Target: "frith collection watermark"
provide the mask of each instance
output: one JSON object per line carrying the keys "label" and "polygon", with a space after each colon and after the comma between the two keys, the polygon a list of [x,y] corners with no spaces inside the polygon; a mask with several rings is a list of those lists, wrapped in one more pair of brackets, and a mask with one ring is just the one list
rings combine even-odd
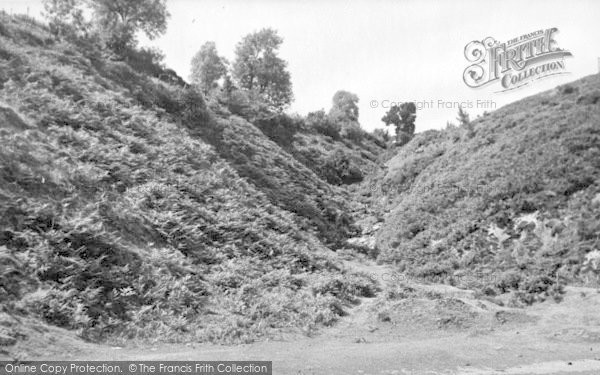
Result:
{"label": "frith collection watermark", "polygon": [[245,374],[260,375],[272,375],[272,361],[144,361],[30,361],[25,363],[6,361],[0,361],[0,375],[10,374],[29,375],[47,374],[52,375],[95,375],[99,374],[110,375],[146,375],[150,374],[159,375],[191,374],[214,375],[226,375],[230,374],[241,375]]}
{"label": "frith collection watermark", "polygon": [[465,46],[464,56],[471,64],[464,70],[463,79],[466,85],[473,88],[481,87],[488,84],[499,83],[501,87],[499,92],[511,90],[524,86],[536,80],[554,75],[567,73],[564,59],[573,55],[569,51],[558,47],[555,36],[559,29],[553,28],[539,30],[511,39],[506,42],[500,42],[492,37],[487,37],[480,41],[472,41]]}
{"label": "frith collection watermark", "polygon": [[411,102],[415,104],[417,110],[422,110],[437,109],[441,110],[446,109],[454,109],[458,110],[459,107],[465,109],[471,109],[475,108],[480,109],[496,109],[497,105],[495,101],[482,99],[457,101],[455,100],[433,99],[417,100],[405,101],[385,99],[381,100],[374,99],[369,102],[370,107],[374,109],[377,108],[389,109],[393,106],[399,106],[405,102]]}

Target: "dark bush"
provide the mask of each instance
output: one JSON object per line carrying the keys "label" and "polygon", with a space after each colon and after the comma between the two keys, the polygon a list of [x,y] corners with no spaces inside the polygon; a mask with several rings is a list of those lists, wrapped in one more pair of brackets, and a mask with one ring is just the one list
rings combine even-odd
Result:
{"label": "dark bush", "polygon": [[564,95],[566,95],[574,93],[579,91],[579,89],[568,84],[561,86],[558,87],[559,92]]}
{"label": "dark bush", "polygon": [[377,144],[381,146],[382,147],[386,147],[387,143],[389,142],[391,138],[388,131],[385,129],[378,128],[373,131],[373,138]]}
{"label": "dark bush", "polygon": [[204,98],[200,92],[192,87],[191,87],[178,91],[177,101],[179,108],[179,114],[183,122],[186,126],[191,128],[206,125],[210,119],[210,113],[206,105]]}
{"label": "dark bush", "polygon": [[289,148],[292,144],[295,134],[304,126],[302,118],[295,118],[285,114],[280,113],[256,119],[254,124],[270,139],[284,148]]}
{"label": "dark bush", "polygon": [[309,128],[312,128],[319,133],[330,137],[335,140],[340,140],[340,135],[341,125],[335,122],[326,114],[324,110],[319,110],[321,111],[312,112],[307,115],[306,119],[306,123]]}
{"label": "dark bush", "polygon": [[590,93],[580,96],[577,100],[577,104],[589,105],[594,104],[600,103],[600,91],[598,90],[597,90]]}
{"label": "dark bush", "polygon": [[345,124],[344,124],[342,128],[342,132],[341,132],[343,137],[357,143],[361,142],[364,137],[366,133],[362,129],[358,123],[354,122],[350,122]]}
{"label": "dark bush", "polygon": [[362,181],[364,177],[359,167],[341,150],[337,150],[326,158],[321,174],[329,183],[338,185],[345,184],[350,184]]}
{"label": "dark bush", "polygon": [[522,278],[518,270],[513,270],[511,271],[506,271],[499,276],[498,280],[495,285],[502,293],[506,292],[510,290],[514,290],[518,289],[520,283]]}
{"label": "dark bush", "polygon": [[244,91],[237,89],[232,89],[231,92],[223,93],[221,100],[223,101],[231,113],[242,117],[248,119],[255,117],[257,113],[256,107],[251,100],[248,93]]}
{"label": "dark bush", "polygon": [[155,48],[149,48],[133,49],[134,48],[126,50],[124,58],[125,60],[137,73],[144,73],[150,76],[157,77],[157,78],[164,72],[164,68],[163,64],[165,56],[161,51]]}

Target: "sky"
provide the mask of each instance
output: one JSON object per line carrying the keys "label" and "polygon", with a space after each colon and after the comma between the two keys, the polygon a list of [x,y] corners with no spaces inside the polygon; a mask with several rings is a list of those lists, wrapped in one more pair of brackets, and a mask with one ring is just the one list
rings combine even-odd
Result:
{"label": "sky", "polygon": [[[275,28],[284,40],[279,55],[288,62],[295,99],[288,111],[304,115],[311,111],[330,108],[332,95],[341,88],[359,95],[359,122],[367,130],[385,126],[380,120],[392,102],[416,101],[422,108],[417,113],[417,131],[444,128],[447,121],[455,121],[458,105],[465,104],[472,117],[522,98],[598,72],[600,68],[600,0],[542,0],[524,1],[470,0],[460,1],[434,0],[424,1],[308,0],[302,1],[260,0],[167,0],[171,16],[166,34],[152,41],[142,38],[142,45],[159,47],[166,54],[166,64],[184,78],[188,79],[191,58],[205,41],[214,41],[220,54],[232,61],[236,44],[245,35],[265,27]],[[463,82],[463,72],[470,64],[464,56],[465,46],[470,42],[491,36],[502,42],[539,30],[558,27],[555,39],[559,47],[571,52],[573,56],[564,60],[567,74],[555,75],[507,92],[498,92],[501,88],[498,83],[474,89]],[[42,8],[40,0],[0,0],[0,9],[39,17]]]}

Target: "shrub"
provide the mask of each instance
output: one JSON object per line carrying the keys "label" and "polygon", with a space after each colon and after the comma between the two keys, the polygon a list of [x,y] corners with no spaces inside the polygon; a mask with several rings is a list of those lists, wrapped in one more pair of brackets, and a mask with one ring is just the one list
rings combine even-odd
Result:
{"label": "shrub", "polygon": [[320,110],[318,111],[309,113],[306,118],[306,123],[309,128],[313,128],[319,133],[332,138],[332,139],[336,140],[340,139],[340,132],[341,128],[340,124],[335,122],[326,114],[324,110]]}
{"label": "shrub", "polygon": [[208,110],[203,96],[198,90],[192,87],[188,87],[178,92],[177,102],[180,109],[178,114],[186,126],[190,128],[206,126],[206,125],[210,119],[210,114]]}
{"label": "shrub", "polygon": [[241,90],[237,89],[233,89],[230,93],[224,93],[223,98],[226,105],[230,112],[234,114],[242,117],[248,119],[254,118],[258,113],[258,109],[255,104],[255,102],[251,100],[250,94],[246,91]]}
{"label": "shrub", "polygon": [[364,177],[358,166],[352,161],[348,155],[341,150],[338,149],[327,157],[321,171],[321,175],[330,183],[338,185],[343,184],[350,184],[362,181]]}
{"label": "shrub", "polygon": [[511,271],[506,271],[501,274],[495,286],[503,293],[511,290],[515,290],[519,288],[519,285],[522,279],[521,273],[516,270],[509,270]]}
{"label": "shrub", "polygon": [[391,138],[388,131],[385,129],[378,128],[373,131],[373,135],[374,137],[382,147],[385,147],[390,140]]}
{"label": "shrub", "polygon": [[284,148],[290,148],[294,139],[294,135],[303,127],[304,123],[302,119],[297,117],[295,118],[282,113],[257,118],[254,123],[267,137]]}
{"label": "shrub", "polygon": [[584,95],[578,97],[577,100],[577,104],[590,105],[596,104],[600,103],[600,90],[596,90],[591,92]]}
{"label": "shrub", "polygon": [[137,72],[146,74],[158,78],[163,74],[164,70],[163,64],[165,57],[163,52],[155,48],[144,48],[136,49],[130,48],[125,53],[124,60]]}
{"label": "shrub", "polygon": [[571,94],[579,91],[579,89],[578,88],[568,84],[560,86],[558,88],[559,93],[565,95]]}
{"label": "shrub", "polygon": [[342,137],[346,138],[352,141],[357,143],[361,142],[365,134],[365,133],[357,122],[350,122],[343,125],[341,133]]}

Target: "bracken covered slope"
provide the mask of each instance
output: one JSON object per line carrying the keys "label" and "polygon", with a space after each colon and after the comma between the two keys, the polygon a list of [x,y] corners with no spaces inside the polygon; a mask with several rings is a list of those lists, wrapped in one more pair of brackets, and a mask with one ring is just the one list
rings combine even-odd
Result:
{"label": "bracken covered slope", "polygon": [[593,75],[567,85],[523,99],[471,121],[472,131],[465,127],[450,127],[441,131],[429,131],[419,134],[388,161],[385,170],[371,179],[362,190],[372,198],[374,210],[385,218],[377,237],[381,261],[396,263],[403,270],[415,276],[480,289],[490,295],[512,290],[525,302],[544,298],[563,283],[597,280],[592,259],[600,248],[600,76]]}
{"label": "bracken covered slope", "polygon": [[352,229],[339,188],[329,185],[248,122],[235,116],[217,116],[207,109],[201,96],[181,85],[177,76],[162,81],[142,74],[123,62],[105,59],[92,43],[76,45],[52,40],[44,26],[4,14],[0,29],[0,287],[2,309],[78,331],[88,339],[210,340],[221,342],[238,342],[256,339],[280,328],[308,328],[332,324],[343,311],[343,305],[357,296],[372,294],[372,283],[366,276],[344,271],[325,244],[340,242]]}

